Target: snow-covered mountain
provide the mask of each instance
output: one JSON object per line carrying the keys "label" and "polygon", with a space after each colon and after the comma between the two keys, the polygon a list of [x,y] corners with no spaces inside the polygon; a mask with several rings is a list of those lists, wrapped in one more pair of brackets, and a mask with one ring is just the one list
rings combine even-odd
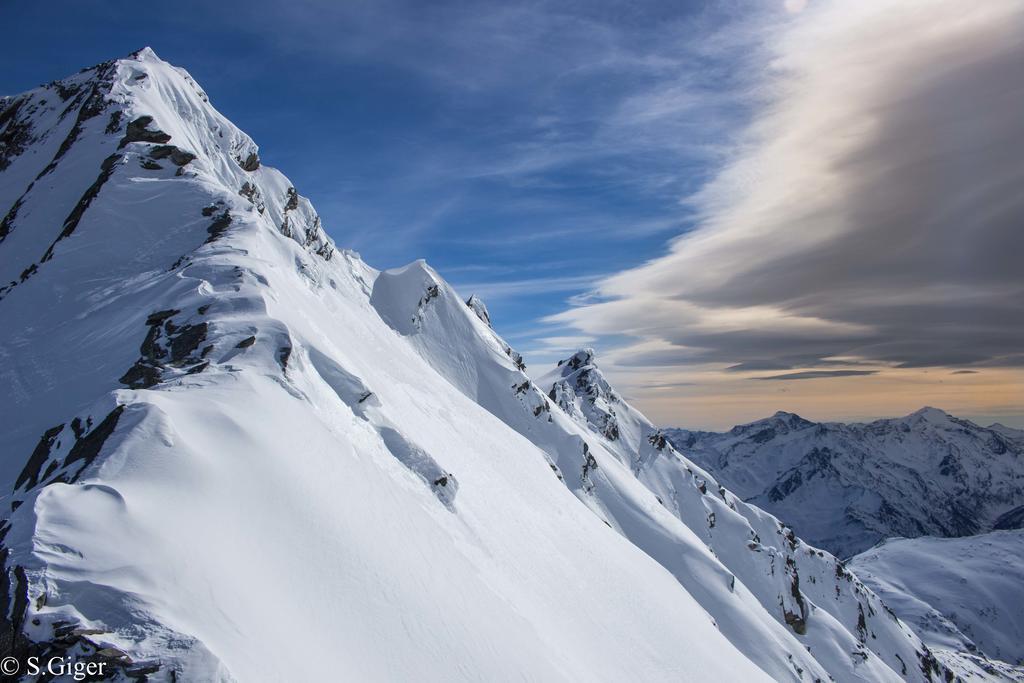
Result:
{"label": "snow-covered mountain", "polygon": [[931,650],[834,556],[804,544],[774,517],[740,500],[686,458],[606,383],[588,351],[576,355],[541,382],[529,380],[521,357],[497,335],[481,300],[464,301],[423,261],[380,273],[328,239],[312,206],[279,171],[261,165],[256,144],[215,110],[194,80],[147,49],[0,102],[0,333],[3,457],[0,461],[0,557],[7,579],[0,582],[0,650],[18,656],[63,656],[103,663],[110,678],[163,681],[400,680],[814,680],[861,681],[1019,678],[1019,671],[968,653]]}
{"label": "snow-covered mountain", "polygon": [[971,650],[978,648],[990,656],[1011,663],[1024,664],[1024,530],[1010,530],[960,538],[941,538],[891,539],[853,558],[849,565],[863,581],[878,593],[900,618],[912,625],[918,634],[932,647],[957,650]]}
{"label": "snow-covered mountain", "polygon": [[807,541],[845,558],[865,550],[886,538],[930,536],[957,537],[1024,525],[1024,432],[997,425],[986,428],[934,408],[924,408],[906,417],[851,424],[811,422],[793,414],[780,412],[769,418],[717,433],[670,429],[665,433],[678,449],[710,471],[739,496],[785,520]]}

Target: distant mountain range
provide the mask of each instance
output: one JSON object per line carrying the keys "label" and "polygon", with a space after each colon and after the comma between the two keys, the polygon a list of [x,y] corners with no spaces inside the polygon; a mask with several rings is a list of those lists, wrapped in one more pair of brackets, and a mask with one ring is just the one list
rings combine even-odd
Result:
{"label": "distant mountain range", "polygon": [[1019,528],[1024,524],[1024,432],[999,425],[983,427],[935,408],[924,408],[908,416],[865,423],[816,423],[785,412],[720,433],[668,428],[664,433],[681,452],[716,475],[723,484],[747,501],[765,509],[791,525],[800,537],[845,558],[866,550],[885,538],[926,536],[961,537],[999,529]]}

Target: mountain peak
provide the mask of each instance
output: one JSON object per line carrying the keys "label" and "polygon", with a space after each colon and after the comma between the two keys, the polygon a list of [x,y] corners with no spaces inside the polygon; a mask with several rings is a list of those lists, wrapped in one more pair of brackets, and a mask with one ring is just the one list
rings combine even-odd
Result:
{"label": "mountain peak", "polygon": [[755,431],[762,435],[762,439],[774,438],[776,432],[786,433],[790,431],[803,429],[814,426],[817,424],[794,413],[780,410],[771,416],[732,427],[729,433],[740,434]]}
{"label": "mountain peak", "polygon": [[697,463],[710,469],[735,493],[792,523],[798,534],[814,544],[846,557],[864,550],[886,536],[956,536],[988,532],[999,517],[1024,502],[1018,481],[1024,472],[1024,442],[1010,430],[987,429],[933,407],[924,407],[905,417],[882,419],[866,423],[812,423],[782,411],[769,418],[736,427],[726,434],[670,432],[670,438]]}
{"label": "mountain peak", "polygon": [[914,418],[926,421],[933,424],[939,424],[949,421],[951,417],[947,412],[937,408],[929,406],[925,406],[907,416],[907,419]]}
{"label": "mountain peak", "polygon": [[[789,528],[741,500],[669,447],[665,435],[612,390],[584,348],[555,370],[550,394],[525,375],[522,360],[423,260],[383,273],[332,247],[312,206],[279,171],[260,164],[253,141],[216,110],[187,73],[146,50],[0,103],[3,225],[0,282],[12,282],[0,307],[0,327],[16,340],[19,373],[0,373],[0,393],[18,398],[0,417],[7,457],[0,462],[2,587],[0,637],[19,653],[110,659],[113,677],[164,680],[313,680],[324,676],[311,651],[343,651],[340,672],[364,679],[444,677],[454,661],[465,678],[559,679],[570,667],[579,678],[846,679],[895,680],[899,667],[933,656],[828,554],[807,552]],[[852,645],[856,660],[817,654],[848,651]],[[708,655],[695,659],[681,641]]]}
{"label": "mountain peak", "polygon": [[129,58],[141,61],[158,61],[166,64],[157,54],[153,48],[149,46],[145,46],[129,55]]}
{"label": "mountain peak", "polygon": [[803,423],[812,424],[810,421],[795,413],[780,410],[773,414],[772,419],[782,420],[788,423]]}
{"label": "mountain peak", "polygon": [[557,365],[559,368],[565,365],[568,369],[573,371],[586,366],[593,366],[596,368],[595,358],[596,354],[594,349],[588,347],[577,350],[572,356],[567,359],[560,360]]}

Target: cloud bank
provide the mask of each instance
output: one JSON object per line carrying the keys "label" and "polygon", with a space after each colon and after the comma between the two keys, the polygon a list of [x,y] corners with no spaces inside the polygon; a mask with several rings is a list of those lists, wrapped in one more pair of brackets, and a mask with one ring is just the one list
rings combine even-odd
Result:
{"label": "cloud bank", "polygon": [[1020,367],[1024,363],[1024,3],[1015,1],[901,0],[862,2],[817,1],[794,13],[786,25],[768,31],[760,112],[719,174],[688,201],[700,216],[698,228],[673,240],[664,256],[601,281],[589,302],[550,318],[588,335],[628,335],[637,340],[634,353],[616,353],[617,362],[640,366],[694,366],[721,363],[736,371],[836,368],[868,363],[884,367]]}

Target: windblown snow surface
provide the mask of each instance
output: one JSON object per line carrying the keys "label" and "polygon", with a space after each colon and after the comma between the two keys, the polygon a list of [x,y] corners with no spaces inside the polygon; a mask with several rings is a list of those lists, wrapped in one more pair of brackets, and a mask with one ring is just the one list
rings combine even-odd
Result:
{"label": "windblown snow surface", "polygon": [[1018,664],[1024,663],[1024,530],[1008,530],[961,538],[941,538],[891,539],[853,558],[849,566],[904,620],[932,647],[956,650],[971,650],[978,648],[991,657]]}
{"label": "windblown snow surface", "polygon": [[8,399],[0,418],[3,499],[0,649],[22,657],[34,654],[103,661],[114,679],[159,681],[440,680],[850,681],[1020,679],[1020,671],[974,654],[931,650],[834,556],[804,544],[773,516],[743,502],[690,462],[605,382],[589,351],[575,355],[540,383],[528,379],[520,356],[494,332],[482,301],[462,299],[423,261],[380,273],[328,239],[313,208],[280,172],[260,164],[256,144],[216,111],[189,75],[146,49],[0,103],[0,389]]}

